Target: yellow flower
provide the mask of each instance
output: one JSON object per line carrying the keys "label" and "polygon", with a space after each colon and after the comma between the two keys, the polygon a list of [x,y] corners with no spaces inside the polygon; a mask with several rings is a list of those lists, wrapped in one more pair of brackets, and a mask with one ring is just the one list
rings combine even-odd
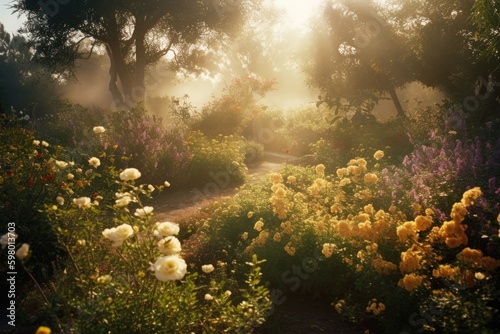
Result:
{"label": "yellow flower", "polygon": [[271,174],[270,178],[274,185],[275,184],[283,182],[283,179],[281,175],[277,173],[272,173],[274,174]]}
{"label": "yellow flower", "polygon": [[347,169],[345,168],[339,168],[341,169],[337,169],[336,173],[339,178],[342,178],[348,175],[349,173]]}
{"label": "yellow flower", "polygon": [[274,235],[273,240],[276,242],[280,242],[281,240],[281,234],[278,232],[277,231]]}
{"label": "yellow flower", "polygon": [[256,222],[254,226],[254,228],[255,230],[260,232],[261,230],[262,232],[262,227],[264,226],[264,222],[261,220],[260,220]]}
{"label": "yellow flower", "polygon": [[380,150],[376,151],[374,154],[374,158],[377,160],[379,160],[383,158],[384,156],[384,152]]}
{"label": "yellow flower", "polygon": [[324,243],[322,249],[322,253],[326,258],[330,258],[333,254],[336,248],[336,245],[332,243]]}
{"label": "yellow flower", "polygon": [[404,243],[409,239],[417,240],[417,233],[415,223],[416,222],[408,221],[402,225],[397,227],[397,235],[401,243]]}
{"label": "yellow flower", "polygon": [[440,265],[437,269],[433,269],[432,275],[437,278],[441,277],[443,278],[447,278],[451,277],[456,276],[461,273],[460,272],[460,268],[458,267],[452,267],[449,265]]}
{"label": "yellow flower", "polygon": [[430,216],[424,216],[420,215],[415,218],[415,224],[417,231],[423,231],[427,229],[432,225],[433,221],[432,217]]}
{"label": "yellow flower", "polygon": [[287,253],[291,256],[294,256],[296,251],[295,247],[291,246],[291,242],[289,242],[284,248]]}
{"label": "yellow flower", "polygon": [[248,218],[252,218],[254,214],[255,213],[251,211],[249,212],[248,212],[247,216]]}
{"label": "yellow flower", "polygon": [[288,176],[287,181],[288,183],[292,184],[296,183],[296,179],[297,180],[295,176]]}
{"label": "yellow flower", "polygon": [[482,192],[480,188],[479,187],[475,187],[473,188],[468,190],[464,192],[461,202],[463,205],[467,207],[468,206],[473,205],[475,200],[482,195]]}
{"label": "yellow flower", "polygon": [[424,277],[422,276],[417,275],[413,274],[407,274],[398,282],[398,286],[399,286],[411,292],[419,287],[422,283]]}
{"label": "yellow flower", "polygon": [[406,273],[410,273],[421,268],[421,266],[422,256],[417,253],[419,252],[414,251],[413,248],[412,248],[407,251],[401,253],[401,257],[400,268],[401,272]]}
{"label": "yellow flower", "polygon": [[49,327],[43,326],[39,326],[35,333],[36,334],[51,334],[51,329]]}
{"label": "yellow flower", "polygon": [[320,164],[316,166],[315,169],[316,173],[321,174],[319,175],[323,175],[325,170],[325,166],[322,164]]}

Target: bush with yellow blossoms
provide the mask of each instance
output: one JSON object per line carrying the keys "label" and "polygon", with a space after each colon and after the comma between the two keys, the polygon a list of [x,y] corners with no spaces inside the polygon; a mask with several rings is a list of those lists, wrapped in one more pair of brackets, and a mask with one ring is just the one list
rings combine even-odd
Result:
{"label": "bush with yellow blossoms", "polygon": [[[453,206],[440,209],[447,213],[444,223],[433,210],[412,202],[392,203],[390,196],[384,198],[380,191],[380,174],[375,165],[384,160],[384,152],[378,149],[368,158],[355,158],[329,176],[323,166],[303,167],[288,166],[278,173],[270,174],[267,183],[246,187],[234,198],[221,200],[205,209],[208,218],[200,222],[199,234],[191,237],[202,241],[201,249],[218,250],[217,256],[227,256],[228,261],[235,258],[246,258],[254,253],[268,261],[263,265],[263,275],[275,288],[286,296],[301,293],[327,296],[349,321],[362,321],[388,333],[419,331],[418,320],[424,315],[435,313],[425,318],[425,329],[451,333],[460,329],[474,333],[480,327],[486,328],[493,325],[495,311],[491,294],[497,291],[497,269],[500,264],[498,221],[499,205],[495,202],[488,202],[479,188],[470,188]],[[461,303],[466,303],[467,315],[452,313]],[[442,296],[452,294],[452,303],[445,303]]]}

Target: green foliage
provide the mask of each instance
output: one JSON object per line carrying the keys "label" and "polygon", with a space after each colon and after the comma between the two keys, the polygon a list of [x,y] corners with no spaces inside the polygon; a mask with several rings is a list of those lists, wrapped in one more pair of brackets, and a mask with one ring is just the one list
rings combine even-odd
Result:
{"label": "green foliage", "polygon": [[365,156],[367,152],[374,152],[380,149],[384,150],[389,163],[399,164],[405,156],[411,152],[412,147],[407,134],[408,128],[407,123],[401,119],[397,118],[384,122],[370,120],[359,123],[345,118],[336,122],[320,140],[312,144],[312,149],[317,161],[324,163],[329,169],[336,169],[341,167],[347,163],[350,159],[361,156]]}
{"label": "green foliage", "polygon": [[247,168],[245,164],[245,152],[243,148],[245,144],[243,140],[232,136],[224,136],[220,135],[213,139],[209,139],[200,132],[191,132],[187,138],[188,143],[192,155],[192,159],[189,172],[191,176],[190,180],[191,184],[203,185],[207,182],[212,181],[216,182],[218,188],[223,188],[232,183],[238,183],[245,180]]}

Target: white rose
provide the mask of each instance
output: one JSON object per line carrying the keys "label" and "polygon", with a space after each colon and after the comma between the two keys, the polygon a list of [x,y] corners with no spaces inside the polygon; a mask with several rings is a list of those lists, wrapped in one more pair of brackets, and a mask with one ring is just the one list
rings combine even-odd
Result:
{"label": "white rose", "polygon": [[68,173],[66,177],[67,177],[68,180],[73,180],[75,176],[73,175],[75,174],[69,173]]}
{"label": "white rose", "polygon": [[134,234],[134,230],[133,229],[130,225],[126,224],[123,224],[115,228],[107,229],[106,229],[102,232],[103,236],[110,240],[114,242],[114,246],[121,246],[125,240]]}
{"label": "white rose", "polygon": [[99,159],[95,157],[91,157],[93,158],[90,158],[88,162],[90,163],[88,164],[95,168],[97,168],[101,163]]}
{"label": "white rose", "polygon": [[73,203],[79,207],[80,209],[83,208],[83,209],[87,208],[91,206],[91,199],[88,197],[79,197],[81,198],[77,198],[73,199]]}
{"label": "white rose", "polygon": [[180,241],[175,237],[174,236],[170,236],[165,238],[164,238],[158,242],[158,246],[160,251],[164,254],[167,255],[171,255],[180,253],[182,249]]}
{"label": "white rose", "polygon": [[40,141],[38,140],[33,140],[32,144],[36,146],[39,146],[40,145]]}
{"label": "white rose", "polygon": [[214,299],[214,297],[207,293],[208,294],[205,294],[204,298],[206,301],[210,301]]}
{"label": "white rose", "polygon": [[2,248],[3,249],[8,246],[9,243],[14,243],[16,239],[19,236],[15,233],[6,233],[0,237],[0,244]]}
{"label": "white rose", "polygon": [[16,251],[16,257],[20,260],[22,261],[23,260],[28,256],[29,252],[29,248],[30,248],[29,244],[25,243],[23,243],[21,247]]}
{"label": "white rose", "polygon": [[93,132],[96,134],[101,134],[105,132],[107,130],[102,126],[97,126],[93,127]]}
{"label": "white rose", "polygon": [[141,175],[141,173],[135,168],[128,168],[119,174],[121,180],[125,181],[138,179]]}
{"label": "white rose", "polygon": [[203,272],[208,274],[209,273],[213,272],[215,268],[214,267],[212,264],[207,264],[209,265],[202,265],[202,270]]}
{"label": "white rose", "polygon": [[154,208],[149,206],[145,206],[144,208],[138,208],[134,214],[136,216],[140,218],[143,218],[152,213],[152,212]]}
{"label": "white rose", "polygon": [[186,275],[187,266],[184,260],[180,258],[176,255],[165,256],[159,257],[156,261],[151,267],[154,272],[156,278],[161,281],[165,282],[167,281],[180,280]]}
{"label": "white rose", "polygon": [[131,197],[127,196],[125,196],[120,198],[116,200],[115,201],[115,205],[118,207],[124,207],[131,203],[132,201]]}
{"label": "white rose", "polygon": [[43,141],[41,142],[42,146],[47,147],[50,145],[45,141]]}
{"label": "white rose", "polygon": [[55,163],[58,167],[63,168],[67,167],[68,165],[68,163],[63,161],[60,161],[56,160]]}
{"label": "white rose", "polygon": [[178,224],[170,222],[164,222],[160,223],[157,223],[155,231],[154,230],[154,235],[158,237],[166,237],[174,235],[178,235],[180,229]]}

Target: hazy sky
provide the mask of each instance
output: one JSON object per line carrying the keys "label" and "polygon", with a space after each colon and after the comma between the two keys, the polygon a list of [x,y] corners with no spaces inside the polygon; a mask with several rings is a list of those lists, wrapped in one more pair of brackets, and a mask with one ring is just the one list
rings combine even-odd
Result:
{"label": "hazy sky", "polygon": [[[271,107],[292,108],[309,104],[315,103],[318,93],[309,89],[305,84],[305,79],[299,68],[294,66],[271,75],[278,79],[278,89],[268,94],[262,102]],[[285,35],[292,33],[302,33],[306,28],[306,23],[312,14],[320,8],[324,0],[267,0],[280,8],[279,12],[284,14],[277,24],[279,29],[283,29]],[[199,78],[191,82],[186,82],[175,87],[171,87],[164,93],[167,95],[181,96],[187,93],[194,104],[199,106],[209,101],[214,94],[217,95],[223,83],[216,85],[212,82],[203,80]],[[14,32],[22,26],[23,18],[19,18],[17,14],[12,14],[12,9],[8,8],[13,0],[0,0],[0,22],[4,23],[5,29],[9,32]],[[89,97],[96,93],[90,89],[86,94],[81,90],[86,87],[80,87],[76,95],[85,100],[93,100]],[[107,83],[101,79],[105,83],[100,90],[105,92]],[[429,96],[423,94],[424,100],[434,95],[432,91]],[[382,109],[393,109],[391,106],[386,104]],[[230,81],[230,78],[226,78],[226,83]],[[78,99],[80,103],[85,102]],[[288,61],[283,59],[284,62]]]}
{"label": "hazy sky", "polygon": [[12,9],[8,8],[12,2],[12,0],[0,0],[0,22],[4,25],[6,30],[11,33],[16,31],[16,30],[20,28],[23,21],[23,18],[18,18],[17,14],[12,15]]}

